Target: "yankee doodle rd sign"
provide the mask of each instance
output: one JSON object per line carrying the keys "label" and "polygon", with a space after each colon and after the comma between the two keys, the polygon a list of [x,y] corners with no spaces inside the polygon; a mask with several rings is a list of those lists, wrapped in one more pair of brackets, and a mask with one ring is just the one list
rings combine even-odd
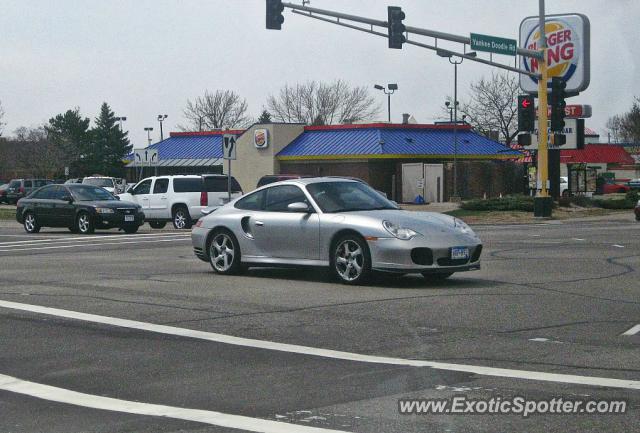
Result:
{"label": "yankee doodle rd sign", "polygon": [[486,35],[471,33],[470,36],[472,50],[482,51],[513,56],[515,56],[517,51],[517,41],[513,39],[509,39]]}

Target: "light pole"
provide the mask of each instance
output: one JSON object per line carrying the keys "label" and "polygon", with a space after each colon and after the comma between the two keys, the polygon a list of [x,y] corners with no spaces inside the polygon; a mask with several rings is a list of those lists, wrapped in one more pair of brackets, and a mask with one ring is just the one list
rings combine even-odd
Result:
{"label": "light pole", "polygon": [[[388,122],[391,123],[391,122],[390,99],[392,94],[397,90],[398,90],[398,85],[394,83],[389,83],[386,88],[383,86],[376,84],[374,86],[375,89],[379,90],[383,90],[383,91],[388,97]],[[386,92],[388,88],[389,92]]]}
{"label": "light pole", "polygon": [[163,121],[169,116],[166,114],[159,114],[157,118],[158,121],[160,125],[160,135],[161,133],[160,141],[163,141]]}
{"label": "light pole", "polygon": [[[457,99],[457,66],[463,62],[464,58],[454,56],[447,51],[437,50],[437,54],[442,57],[447,57],[450,63],[454,65],[454,96],[453,111],[454,115],[453,122],[454,157],[454,171],[453,194],[450,198],[451,201],[460,201],[457,191],[457,155],[458,151],[457,134],[457,109],[459,102]],[[465,53],[467,56],[476,57],[476,52]],[[450,103],[444,103],[449,107]],[[460,60],[455,60],[456,58]]]}
{"label": "light pole", "polygon": [[119,124],[121,132],[123,132],[122,122],[125,121],[127,121],[127,117],[125,116],[121,117],[116,117],[113,119],[119,122]]}
{"label": "light pole", "polygon": [[152,127],[146,127],[143,129],[147,132],[148,138],[148,145],[151,145],[151,142],[152,140],[150,136],[150,132],[153,131],[154,128]]}
{"label": "light pole", "polygon": [[[454,108],[452,107],[450,107],[450,101],[445,101],[445,105],[447,110],[449,111],[450,115],[450,123],[453,123],[453,114]],[[456,104],[457,105],[459,105],[458,101]]]}

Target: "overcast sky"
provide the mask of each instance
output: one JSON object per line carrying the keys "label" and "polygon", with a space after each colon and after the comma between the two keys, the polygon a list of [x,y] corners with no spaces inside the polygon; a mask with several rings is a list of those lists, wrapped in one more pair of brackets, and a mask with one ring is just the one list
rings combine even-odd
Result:
{"label": "overcast sky", "polygon": [[[0,100],[5,111],[5,137],[21,126],[35,126],[68,109],[79,107],[83,115],[95,119],[102,101],[108,102],[117,115],[129,118],[124,125],[135,147],[146,146],[145,126],[152,126],[154,143],[159,137],[157,114],[168,114],[164,134],[184,122],[182,111],[187,100],[203,94],[205,90],[232,89],[247,99],[251,116],[259,116],[268,95],[276,92],[285,83],[342,78],[353,85],[397,83],[400,88],[392,98],[392,120],[400,122],[402,112],[411,113],[421,123],[430,123],[441,115],[440,108],[445,98],[453,93],[453,66],[430,50],[409,46],[401,50],[388,50],[386,39],[285,12],[285,20],[282,31],[265,30],[265,0],[2,0],[0,10]],[[586,14],[591,22],[591,87],[569,103],[592,104],[593,116],[586,125],[603,134],[607,117],[628,109],[638,91],[640,43],[640,0],[547,0],[547,14],[577,12]],[[537,14],[537,0],[423,0],[365,1],[311,0],[311,6],[386,20],[386,5],[401,5],[407,16],[404,24],[464,35],[475,32],[517,39],[519,22],[526,16]],[[459,68],[459,99],[464,101],[469,83],[491,73],[491,67],[466,61]],[[386,97],[374,89],[383,109],[379,118],[386,118]],[[508,57],[495,56],[503,62],[510,62]]]}

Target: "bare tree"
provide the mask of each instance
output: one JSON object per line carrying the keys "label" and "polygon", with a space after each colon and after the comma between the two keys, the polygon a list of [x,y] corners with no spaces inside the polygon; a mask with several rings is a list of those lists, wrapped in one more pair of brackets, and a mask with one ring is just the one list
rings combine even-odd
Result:
{"label": "bare tree", "polygon": [[179,126],[182,130],[189,131],[199,131],[216,129],[239,128],[247,126],[251,121],[247,113],[248,106],[246,100],[241,98],[238,94],[233,91],[227,90],[217,90],[213,93],[208,91],[201,97],[197,97],[194,101],[188,100],[186,107],[183,112],[188,124]]}
{"label": "bare tree", "polygon": [[4,110],[2,106],[2,102],[0,100],[0,137],[2,136],[3,128],[5,124],[3,121],[4,115],[5,114]]}
{"label": "bare tree", "polygon": [[380,112],[380,108],[365,86],[351,88],[346,82],[339,80],[329,83],[310,81],[291,86],[287,84],[281,88],[277,96],[271,95],[267,98],[267,108],[276,121],[287,122],[296,122],[308,124],[330,124],[349,123],[372,119]]}
{"label": "bare tree", "polygon": [[47,136],[47,132],[44,126],[32,127],[23,127],[17,128],[14,132],[14,137],[11,141],[14,143],[12,155],[16,168],[27,175],[42,177],[53,177],[59,175],[63,172],[64,164],[64,153],[63,149],[50,141]]}
{"label": "bare tree", "polygon": [[470,100],[461,103],[458,109],[460,116],[466,115],[466,120],[480,133],[489,137],[498,132],[500,140],[509,145],[517,134],[517,97],[519,93],[519,86],[517,78],[514,74],[498,72],[500,73],[493,73],[489,79],[482,78],[470,86]]}
{"label": "bare tree", "polygon": [[612,142],[617,143],[624,140],[624,115],[614,115],[607,120],[606,124],[606,128]]}

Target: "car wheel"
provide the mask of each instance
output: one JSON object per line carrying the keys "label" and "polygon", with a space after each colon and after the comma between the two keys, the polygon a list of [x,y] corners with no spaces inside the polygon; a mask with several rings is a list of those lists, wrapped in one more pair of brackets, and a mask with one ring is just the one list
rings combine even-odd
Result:
{"label": "car wheel", "polygon": [[626,193],[626,190],[624,188],[620,188],[618,191],[618,193]]}
{"label": "car wheel", "polygon": [[371,272],[371,260],[369,250],[365,240],[356,235],[347,235],[340,238],[334,245],[331,260],[331,267],[334,273],[341,282],[345,284],[353,284],[351,285],[361,284],[367,281]]}
{"label": "car wheel", "polygon": [[569,191],[565,189],[566,190],[562,191],[562,197],[569,197]]}
{"label": "car wheel", "polygon": [[132,226],[128,227],[123,227],[124,232],[127,234],[133,234],[137,232],[139,228],[138,226]]}
{"label": "car wheel", "polygon": [[173,222],[174,228],[179,230],[184,229],[190,229],[192,224],[188,209],[184,206],[180,206],[175,209],[173,213]]}
{"label": "car wheel", "polygon": [[240,247],[234,235],[227,230],[219,230],[213,234],[209,247],[209,251],[210,263],[215,272],[224,275],[230,275],[239,273],[242,269]]}
{"label": "car wheel", "polygon": [[76,221],[76,225],[77,229],[80,234],[89,234],[94,232],[94,227],[93,222],[90,215],[85,212],[81,212],[78,216]]}
{"label": "car wheel", "polygon": [[166,222],[164,221],[149,221],[149,224],[151,228],[157,229],[161,229],[165,227],[166,226]]}
{"label": "car wheel", "polygon": [[40,226],[37,221],[35,214],[31,212],[27,212],[24,216],[24,228],[27,233],[37,233],[39,232],[41,227]]}
{"label": "car wheel", "polygon": [[453,272],[439,273],[435,273],[423,272],[422,274],[424,278],[428,281],[441,281],[446,279],[453,275]]}

